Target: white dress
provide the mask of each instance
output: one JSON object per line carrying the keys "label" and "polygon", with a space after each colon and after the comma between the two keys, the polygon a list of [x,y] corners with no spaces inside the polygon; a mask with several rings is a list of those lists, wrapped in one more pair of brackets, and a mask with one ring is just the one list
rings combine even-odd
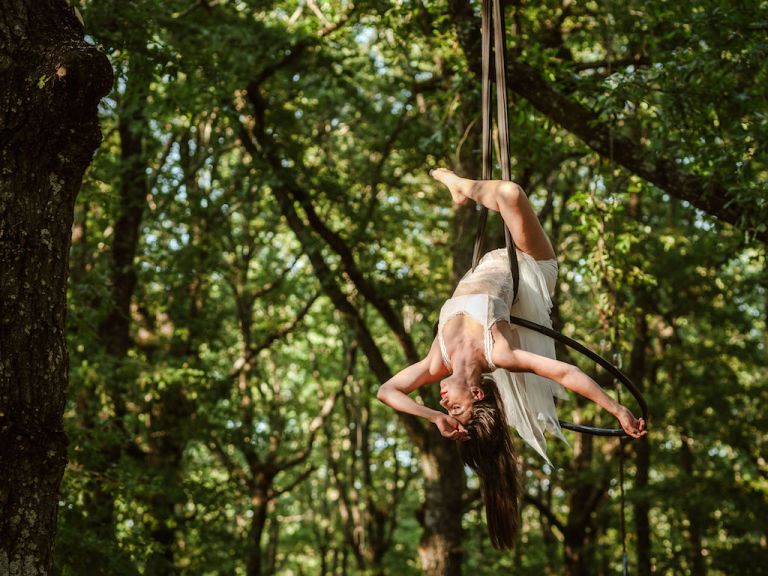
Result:
{"label": "white dress", "polygon": [[[546,453],[545,431],[549,431],[567,443],[559,425],[554,402],[554,397],[567,398],[565,390],[560,384],[530,373],[514,373],[502,368],[496,369],[491,360],[493,341],[490,328],[499,320],[507,320],[511,314],[548,327],[552,326],[549,314],[552,306],[551,296],[554,291],[558,268],[556,260],[537,261],[524,252],[517,252],[520,275],[518,300],[513,304],[513,284],[506,248],[487,253],[480,261],[474,271],[470,271],[462,278],[452,296],[441,308],[438,329],[438,338],[444,362],[450,370],[450,364],[442,334],[445,323],[457,314],[468,314],[484,327],[485,358],[492,370],[490,375],[496,382],[504,407],[508,424],[549,463]],[[514,326],[519,335],[521,349],[555,359],[554,341],[549,337],[519,326]]]}

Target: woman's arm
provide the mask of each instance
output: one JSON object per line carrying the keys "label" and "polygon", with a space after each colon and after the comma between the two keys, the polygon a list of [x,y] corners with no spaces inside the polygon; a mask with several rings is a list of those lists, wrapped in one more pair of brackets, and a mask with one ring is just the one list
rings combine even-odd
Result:
{"label": "woman's arm", "polygon": [[416,402],[408,394],[427,384],[438,381],[450,374],[439,358],[434,355],[440,353],[435,340],[427,357],[420,361],[407,367],[382,384],[378,390],[377,397],[380,401],[398,411],[423,418],[435,424],[445,437],[455,439],[461,439],[466,435],[466,431],[456,419],[442,412],[437,411]]}
{"label": "woman's arm", "polygon": [[507,341],[494,346],[493,360],[497,367],[516,372],[530,372],[552,380],[561,384],[565,387],[593,401],[616,417],[627,434],[634,437],[639,437],[647,433],[644,420],[635,418],[627,408],[617,402],[605,393],[602,388],[576,366],[509,346]]}

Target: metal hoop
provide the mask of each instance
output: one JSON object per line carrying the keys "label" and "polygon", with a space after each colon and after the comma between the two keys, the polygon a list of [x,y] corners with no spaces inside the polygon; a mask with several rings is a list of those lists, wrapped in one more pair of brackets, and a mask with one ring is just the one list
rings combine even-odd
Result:
{"label": "metal hoop", "polygon": [[[592,350],[575,340],[549,328],[516,316],[510,316],[509,322],[540,333],[552,338],[587,357],[606,370],[629,391],[639,405],[643,418],[648,422],[648,406],[640,391],[628,377],[617,367]],[[577,424],[560,420],[561,427],[572,431],[600,436],[623,437],[629,436],[620,428],[603,428]]]}

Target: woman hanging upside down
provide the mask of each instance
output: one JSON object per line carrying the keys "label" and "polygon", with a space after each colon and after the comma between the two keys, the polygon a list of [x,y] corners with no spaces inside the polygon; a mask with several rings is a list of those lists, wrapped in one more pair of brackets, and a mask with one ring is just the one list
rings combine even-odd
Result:
{"label": "woman hanging upside down", "polygon": [[[608,396],[594,381],[575,366],[556,360],[552,340],[538,333],[509,324],[508,319],[511,314],[551,327],[549,314],[557,273],[557,264],[552,246],[521,187],[509,181],[476,181],[463,178],[446,169],[436,169],[430,175],[448,187],[455,204],[462,204],[471,200],[500,213],[516,244],[520,276],[518,300],[513,303],[513,284],[507,252],[503,248],[486,254],[475,269],[467,273],[440,311],[437,335],[427,356],[422,360],[402,370],[381,386],[378,392],[379,400],[399,411],[424,418],[435,424],[444,437],[459,441],[462,458],[480,477],[491,541],[496,548],[512,548],[518,525],[518,505],[517,462],[508,426],[514,426],[522,437],[546,459],[544,431],[548,430],[564,440],[555,412],[554,397],[565,397],[564,387],[592,400],[615,416],[626,433],[636,438],[647,434],[645,422]],[[424,385],[438,381],[440,385],[441,404],[446,413],[433,410],[414,401],[408,394]]]}

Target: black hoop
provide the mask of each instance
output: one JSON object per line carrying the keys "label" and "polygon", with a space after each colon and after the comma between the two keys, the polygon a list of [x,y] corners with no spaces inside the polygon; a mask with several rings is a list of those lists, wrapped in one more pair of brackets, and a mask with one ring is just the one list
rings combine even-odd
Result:
{"label": "black hoop", "polygon": [[[598,354],[577,341],[549,328],[516,316],[511,316],[508,322],[540,333],[552,338],[587,357],[602,367],[607,371],[628,390],[638,403],[642,414],[642,418],[648,421],[648,406],[639,390],[621,370]],[[603,428],[570,423],[560,420],[561,427],[572,431],[600,436],[624,437],[629,436],[620,428]]]}

